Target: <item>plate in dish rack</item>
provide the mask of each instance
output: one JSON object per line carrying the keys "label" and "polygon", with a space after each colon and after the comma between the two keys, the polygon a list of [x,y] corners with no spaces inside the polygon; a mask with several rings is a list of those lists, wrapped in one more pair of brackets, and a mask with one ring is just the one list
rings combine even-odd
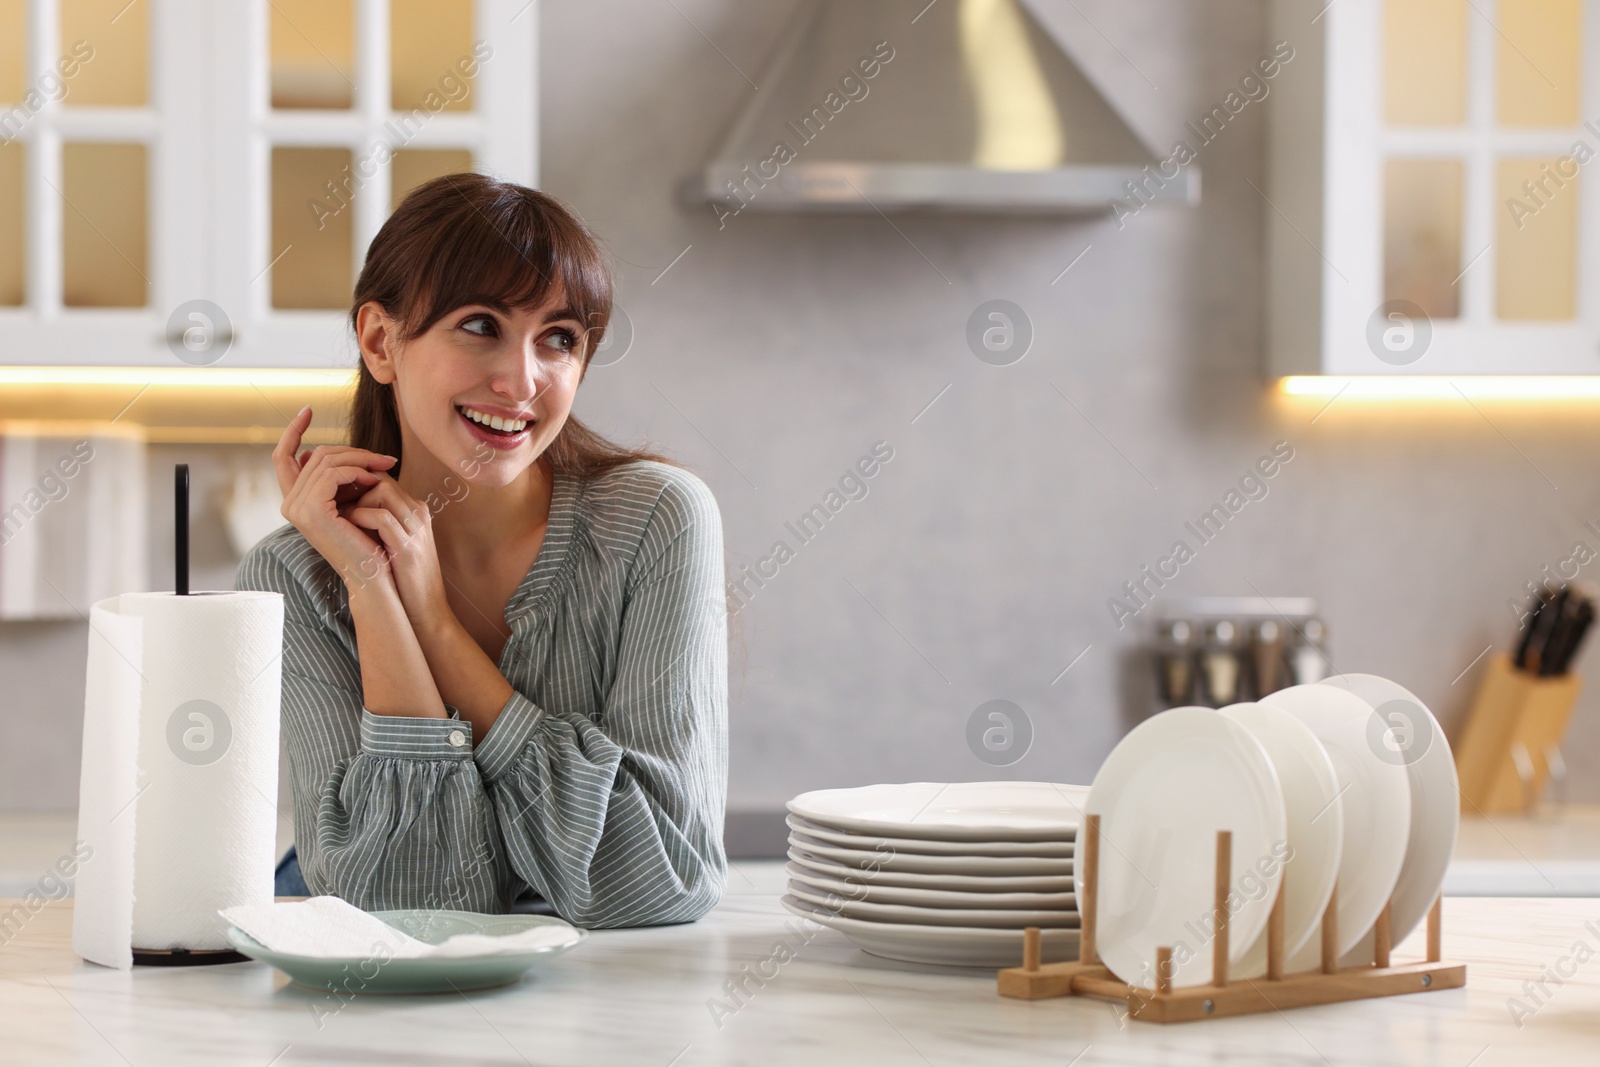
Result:
{"label": "plate in dish rack", "polygon": [[[1263,697],[1260,703],[1285,709],[1312,730],[1329,754],[1338,779],[1344,822],[1344,832],[1337,886],[1338,950],[1342,958],[1363,941],[1392,894],[1406,857],[1410,825],[1411,790],[1405,767],[1385,760],[1373,740],[1373,724],[1381,724],[1371,706],[1355,694],[1335,686],[1314,683],[1294,686]],[[1314,939],[1288,960],[1291,971],[1314,967],[1320,955],[1320,939]]]}
{"label": "plate in dish rack", "polygon": [[[1287,856],[1285,805],[1276,774],[1264,749],[1245,729],[1211,708],[1183,707],[1160,713],[1135,728],[1112,751],[1096,776],[1085,811],[1101,816],[1096,945],[1103,963],[1125,983],[1147,987],[1154,985],[1157,948],[1171,948],[1174,988],[1210,983],[1214,940],[1211,935],[1218,831],[1230,830],[1232,837],[1229,883],[1240,904],[1230,918],[1229,960],[1236,963],[1265,928]],[[1082,869],[1075,871],[1079,901],[1083,900]]]}
{"label": "plate in dish rack", "polygon": [[[1309,950],[1337,881],[1343,844],[1343,809],[1336,772],[1324,746],[1310,729],[1284,710],[1259,703],[1241,703],[1221,708],[1221,713],[1249,731],[1262,744],[1277,771],[1284,798],[1287,823],[1287,838],[1292,854],[1285,867],[1283,950],[1292,970],[1311,969],[1320,959],[1320,940]],[[1237,966],[1237,978],[1256,978],[1267,973],[1267,937],[1262,934]]]}
{"label": "plate in dish rack", "polygon": [[[1457,841],[1460,813],[1458,777],[1448,739],[1430,710],[1412,692],[1386,678],[1364,674],[1346,674],[1328,678],[1319,683],[1349,690],[1368,702],[1390,733],[1378,743],[1390,761],[1405,765],[1412,796],[1407,851],[1392,895],[1391,930],[1394,945],[1404,940],[1429,911],[1440,890]],[[1352,963],[1370,958],[1372,938],[1368,935],[1352,949]]]}

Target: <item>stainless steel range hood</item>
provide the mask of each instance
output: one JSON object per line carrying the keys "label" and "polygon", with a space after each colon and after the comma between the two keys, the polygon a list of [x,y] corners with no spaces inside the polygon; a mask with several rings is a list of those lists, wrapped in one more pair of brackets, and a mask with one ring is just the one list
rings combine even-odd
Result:
{"label": "stainless steel range hood", "polygon": [[970,212],[1109,213],[1116,198],[1138,207],[1127,182],[1137,183],[1140,200],[1198,201],[1199,173],[1192,165],[1165,177],[1156,154],[1017,0],[810,0],[803,5],[751,100],[706,168],[687,184],[689,199],[711,204],[721,220],[744,211],[933,209]]}

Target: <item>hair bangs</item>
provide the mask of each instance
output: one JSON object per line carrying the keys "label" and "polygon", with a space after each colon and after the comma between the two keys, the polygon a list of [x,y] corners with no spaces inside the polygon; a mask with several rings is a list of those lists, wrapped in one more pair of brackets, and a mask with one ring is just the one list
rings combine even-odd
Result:
{"label": "hair bangs", "polygon": [[[611,275],[598,242],[570,214],[555,209],[549,199],[520,195],[528,191],[510,187],[486,203],[475,204],[460,196],[455,221],[419,262],[426,264],[409,278],[397,309],[407,338],[418,336],[457,308],[479,304],[502,310],[533,310],[558,297],[559,307],[582,325],[586,356],[597,348],[609,323],[612,301]],[[449,205],[449,189],[442,189],[445,205]]]}

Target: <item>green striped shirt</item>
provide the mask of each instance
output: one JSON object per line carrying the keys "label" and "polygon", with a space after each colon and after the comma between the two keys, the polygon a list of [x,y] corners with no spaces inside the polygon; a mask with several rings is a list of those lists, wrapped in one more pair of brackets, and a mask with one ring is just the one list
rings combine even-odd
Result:
{"label": "green striped shirt", "polygon": [[612,927],[694,920],[719,900],[727,874],[722,838],[727,772],[727,622],[720,515],[714,496],[699,478],[677,467],[641,460],[589,480],[555,478],[547,531],[537,559],[505,607],[510,635],[498,666],[515,691],[486,735],[478,739],[465,719],[374,715],[363,707],[361,675],[345,585],[294,527],[282,527],[251,550],[239,567],[236,588],[281,592],[285,599],[282,721],[290,762],[297,850],[303,876],[312,894],[334,894],[364,909],[439,908],[505,913],[517,899],[537,894],[577,926]]}

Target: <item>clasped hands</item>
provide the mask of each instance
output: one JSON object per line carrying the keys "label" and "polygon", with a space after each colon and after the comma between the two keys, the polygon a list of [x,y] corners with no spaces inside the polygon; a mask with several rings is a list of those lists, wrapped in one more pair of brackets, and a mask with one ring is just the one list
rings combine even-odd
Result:
{"label": "clasped hands", "polygon": [[432,529],[433,508],[407,493],[389,473],[398,458],[348,446],[323,446],[302,450],[300,444],[312,418],[309,406],[292,419],[273,452],[274,469],[283,495],[282,514],[343,578],[352,599],[370,592],[399,594],[406,616],[414,621],[450,613]]}

